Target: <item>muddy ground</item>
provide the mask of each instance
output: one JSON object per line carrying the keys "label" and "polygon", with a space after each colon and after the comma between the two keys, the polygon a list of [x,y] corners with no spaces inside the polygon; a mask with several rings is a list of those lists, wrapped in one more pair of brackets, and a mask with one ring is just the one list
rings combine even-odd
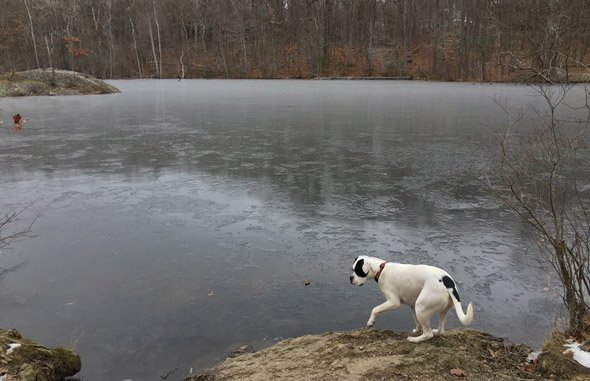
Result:
{"label": "muddy ground", "polygon": [[550,357],[558,360],[543,365],[539,362],[529,363],[526,357],[532,350],[524,345],[512,344],[490,335],[473,330],[453,330],[440,337],[418,344],[411,343],[406,340],[407,334],[385,330],[364,329],[358,330],[305,336],[283,341],[273,346],[254,353],[246,353],[228,359],[197,376],[185,379],[190,381],[257,380],[304,380],[317,381],[340,380],[490,380],[567,379],[590,380],[590,373],[576,363],[557,346]]}

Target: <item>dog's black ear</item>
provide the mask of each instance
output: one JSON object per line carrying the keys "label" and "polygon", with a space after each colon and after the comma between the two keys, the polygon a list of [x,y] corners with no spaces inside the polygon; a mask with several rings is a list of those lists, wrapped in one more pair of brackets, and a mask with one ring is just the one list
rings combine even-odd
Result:
{"label": "dog's black ear", "polygon": [[368,274],[364,272],[363,268],[364,264],[364,259],[361,259],[356,262],[356,263],[354,271],[356,275],[357,275],[360,277],[366,277]]}

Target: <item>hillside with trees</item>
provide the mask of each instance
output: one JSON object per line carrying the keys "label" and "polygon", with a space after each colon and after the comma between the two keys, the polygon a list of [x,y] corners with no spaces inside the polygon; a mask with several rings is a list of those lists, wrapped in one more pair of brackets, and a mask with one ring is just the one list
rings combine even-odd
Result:
{"label": "hillside with trees", "polygon": [[421,79],[499,81],[526,79],[539,72],[550,78],[567,79],[586,69],[590,62],[590,3],[586,0],[229,0],[70,0],[3,0],[0,15],[0,72],[52,67],[80,71],[101,78],[301,78],[353,76],[410,76]]}

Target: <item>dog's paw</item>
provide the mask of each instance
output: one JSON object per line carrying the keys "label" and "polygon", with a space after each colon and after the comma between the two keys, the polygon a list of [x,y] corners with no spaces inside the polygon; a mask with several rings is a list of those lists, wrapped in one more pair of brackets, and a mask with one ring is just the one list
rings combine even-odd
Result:
{"label": "dog's paw", "polygon": [[371,328],[374,324],[374,321],[368,321],[366,325],[367,328]]}
{"label": "dog's paw", "polygon": [[420,333],[421,331],[421,329],[416,328],[412,330],[411,333],[412,334],[414,335]]}
{"label": "dog's paw", "polygon": [[434,336],[438,336],[439,334],[438,329],[432,329],[432,332]]}
{"label": "dog's paw", "polygon": [[432,334],[428,335],[422,334],[422,335],[415,337],[408,337],[407,340],[414,343],[417,343],[428,340],[433,338],[433,336]]}

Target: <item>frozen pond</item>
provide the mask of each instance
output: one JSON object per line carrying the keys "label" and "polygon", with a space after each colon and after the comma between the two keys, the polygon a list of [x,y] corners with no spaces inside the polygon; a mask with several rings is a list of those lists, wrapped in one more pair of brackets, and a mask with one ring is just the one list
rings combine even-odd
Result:
{"label": "frozen pond", "polygon": [[[82,380],[159,380],[158,373],[177,368],[169,379],[179,379],[190,371],[213,364],[241,345],[252,343],[258,348],[286,337],[363,327],[373,306],[383,301],[374,283],[358,289],[349,284],[350,267],[356,255],[367,254],[398,262],[435,264],[447,269],[458,282],[462,300],[475,302],[475,328],[535,346],[552,327],[559,305],[555,287],[530,254],[535,248],[522,225],[492,200],[473,175],[483,160],[478,144],[488,134],[484,123],[495,123],[503,117],[491,99],[495,94],[516,106],[540,102],[526,86],[378,81],[149,81],[112,81],[123,92],[115,95],[2,99],[4,125],[0,126],[0,204],[5,211],[33,202],[32,210],[44,213],[33,228],[37,236],[2,252],[0,266],[8,267],[25,261],[24,266],[0,279],[0,327],[13,327],[43,344],[75,348],[83,356]],[[381,315],[376,327],[408,331],[414,326],[409,308]],[[18,135],[10,130],[9,118],[18,112],[30,120]],[[453,311],[447,324],[451,329],[460,325]]]}

